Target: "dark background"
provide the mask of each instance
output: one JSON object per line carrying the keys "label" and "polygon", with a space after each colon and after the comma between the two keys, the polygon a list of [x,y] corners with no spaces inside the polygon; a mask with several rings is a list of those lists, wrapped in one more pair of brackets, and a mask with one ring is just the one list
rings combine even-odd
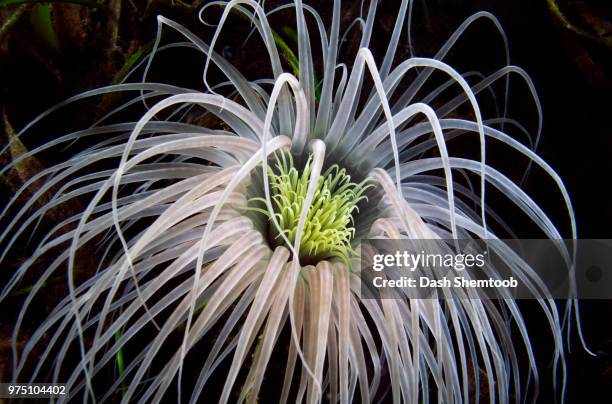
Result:
{"label": "dark background", "polygon": [[[423,1],[415,0],[414,21],[414,44],[417,55],[431,56],[465,18],[479,10],[489,10],[498,17],[508,34],[512,63],[524,68],[535,82],[544,111],[544,132],[538,152],[564,179],[575,207],[579,238],[612,238],[611,172],[612,132],[610,121],[612,114],[612,4],[608,1],[559,1],[561,9],[573,24],[596,38],[587,38],[565,27],[548,8],[546,0],[429,0],[426,8]],[[5,118],[2,144],[6,138],[7,122],[18,130],[39,113],[70,95],[115,81],[127,59],[155,37],[155,16],[158,12],[175,19],[209,39],[210,32],[199,24],[191,8],[162,1],[154,2],[135,1],[136,8],[123,4],[119,21],[112,20],[110,11],[56,3],[51,11],[59,48],[50,43],[48,37],[37,32],[26,8],[21,18],[0,36],[0,107]],[[612,379],[612,306],[609,301],[582,301],[582,325],[590,349],[599,355],[595,357],[588,356],[574,339],[569,356],[568,402],[609,403]],[[449,57],[458,69],[476,67],[488,60],[500,60],[501,41],[490,25],[480,23],[469,31]],[[85,103],[76,109],[63,112],[24,139],[25,146],[31,148],[73,127],[84,127],[105,110],[105,105]],[[233,25],[224,32],[228,42],[221,50],[237,66],[255,77],[267,72],[266,61],[259,58],[263,51],[259,43],[242,48],[246,30]],[[186,56],[179,61],[162,59],[154,77],[201,89],[201,58]],[[564,220],[560,196],[551,182],[542,182],[534,178],[526,183],[527,192],[553,212],[552,216]],[[380,7],[378,32],[387,33],[392,29],[398,1],[383,1]],[[511,105],[510,112],[528,116],[534,107],[526,93],[519,90]],[[536,317],[533,338],[536,351],[546,351],[549,347],[546,332],[538,329]],[[344,1],[343,27],[357,15],[360,3]],[[371,48],[376,56],[384,48],[386,36],[375,34]],[[19,178],[1,182],[3,193],[10,195],[19,184]],[[323,1],[307,2],[322,11],[323,19],[329,20],[329,3]],[[47,165],[62,159],[62,154],[41,156],[40,164]],[[549,387],[543,381],[541,402],[551,402]],[[5,22],[16,8],[0,8],[1,21]],[[544,362],[540,369],[544,380],[548,370]],[[268,2],[268,7],[281,2]],[[116,28],[116,39],[111,33]]]}

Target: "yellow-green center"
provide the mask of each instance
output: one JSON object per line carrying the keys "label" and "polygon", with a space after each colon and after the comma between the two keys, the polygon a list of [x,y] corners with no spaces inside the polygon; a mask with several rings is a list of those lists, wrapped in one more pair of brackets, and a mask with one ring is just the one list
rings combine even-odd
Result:
{"label": "yellow-green center", "polygon": [[[299,254],[301,263],[315,263],[321,260],[336,257],[347,262],[353,253],[351,242],[355,232],[353,218],[353,214],[357,212],[357,204],[366,197],[362,194],[367,188],[366,182],[354,183],[347,171],[334,164],[319,176],[313,198],[306,217],[299,247]],[[273,212],[283,232],[291,243],[295,243],[300,216],[304,205],[312,172],[312,158],[310,157],[301,173],[294,167],[291,156],[283,154],[276,157],[276,164],[268,168]],[[285,242],[274,225],[270,222],[271,238],[275,246],[284,244]],[[270,218],[272,213],[268,209],[254,208]],[[265,203],[264,198],[254,198],[254,200]]]}

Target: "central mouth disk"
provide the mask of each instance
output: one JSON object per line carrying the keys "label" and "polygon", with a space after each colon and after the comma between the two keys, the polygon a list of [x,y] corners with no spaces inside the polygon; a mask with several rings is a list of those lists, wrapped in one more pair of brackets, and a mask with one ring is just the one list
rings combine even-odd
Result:
{"label": "central mouth disk", "polygon": [[[355,252],[352,242],[356,234],[355,216],[359,213],[358,205],[367,203],[368,199],[366,193],[371,186],[367,179],[357,183],[353,181],[346,169],[334,164],[325,169],[317,179],[311,203],[308,209],[300,239],[299,252],[300,263],[304,265],[315,264],[322,260],[340,259],[347,264]],[[294,245],[297,237],[299,221],[305,203],[312,174],[312,156],[309,156],[302,169],[297,169],[291,154],[284,152],[276,155],[267,170],[270,193],[271,205],[267,205],[265,197],[259,196],[249,198],[249,210],[257,212],[267,218],[267,237],[272,248],[290,243]],[[276,219],[280,229],[273,223],[272,216]]]}

